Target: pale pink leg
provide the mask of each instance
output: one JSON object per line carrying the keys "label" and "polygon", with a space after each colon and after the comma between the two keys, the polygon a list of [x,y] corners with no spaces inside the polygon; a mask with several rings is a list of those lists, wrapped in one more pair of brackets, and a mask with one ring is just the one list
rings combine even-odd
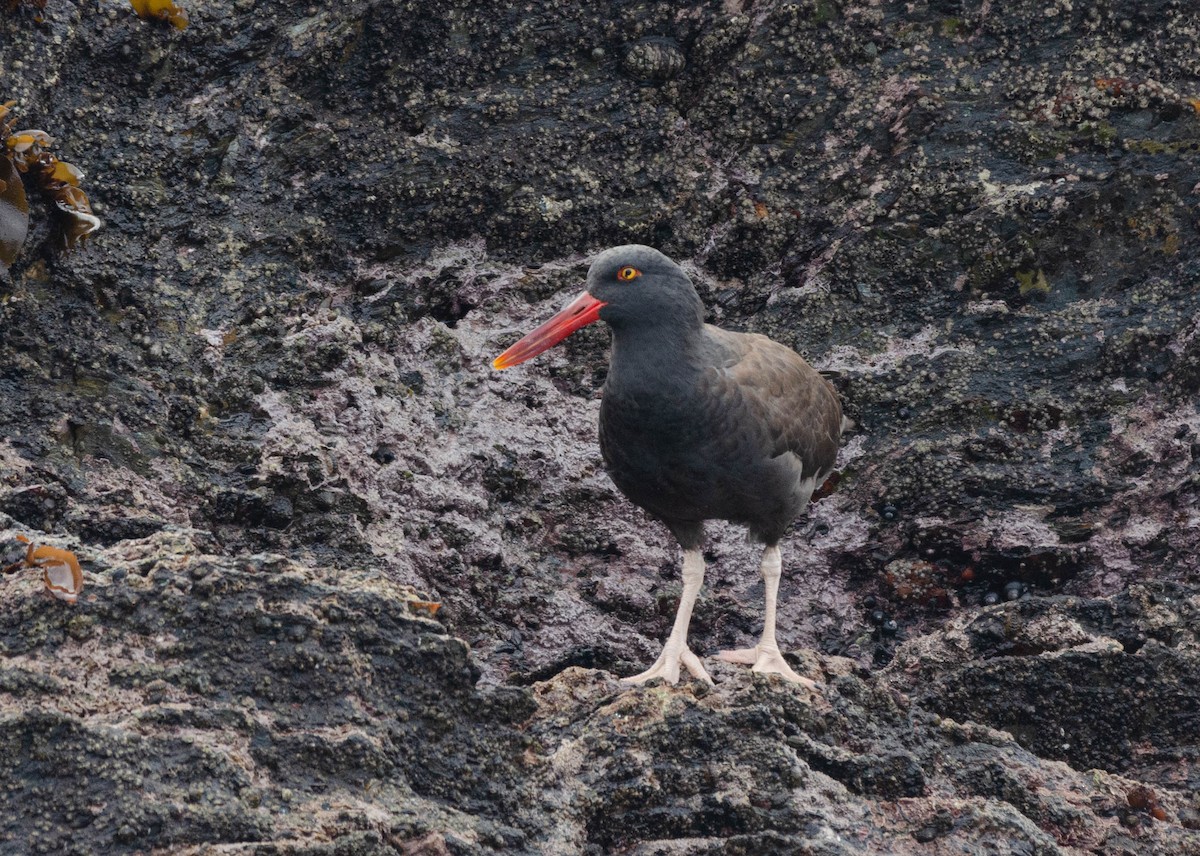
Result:
{"label": "pale pink leg", "polygon": [[658,660],[647,670],[637,675],[622,680],[628,683],[640,684],[658,676],[671,684],[678,682],[681,664],[695,677],[712,685],[712,680],[699,659],[687,646],[687,636],[692,610],[703,582],[705,566],[700,550],[684,551],[682,575],[684,586],[672,631]]}
{"label": "pale pink leg", "polygon": [[777,599],[782,565],[779,546],[770,546],[763,553],[762,570],[765,586],[765,610],[764,629],[760,642],[753,648],[723,651],[718,654],[718,658],[728,662],[751,665],[752,671],[777,674],[788,680],[812,689],[819,687],[815,682],[796,673],[787,663],[777,645],[775,632]]}

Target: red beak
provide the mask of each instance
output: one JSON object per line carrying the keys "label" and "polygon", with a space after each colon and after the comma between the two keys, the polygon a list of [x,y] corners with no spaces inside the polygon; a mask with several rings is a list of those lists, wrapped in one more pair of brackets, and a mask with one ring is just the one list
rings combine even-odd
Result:
{"label": "red beak", "polygon": [[600,309],[607,304],[598,300],[585,291],[568,305],[547,321],[526,335],[494,360],[493,367],[500,370],[522,363],[552,347],[577,330],[598,320]]}

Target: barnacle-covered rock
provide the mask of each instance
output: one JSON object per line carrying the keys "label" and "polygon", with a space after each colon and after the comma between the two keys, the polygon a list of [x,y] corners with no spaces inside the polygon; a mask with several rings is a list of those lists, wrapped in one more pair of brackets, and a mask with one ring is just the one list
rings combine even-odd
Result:
{"label": "barnacle-covered rock", "polygon": [[624,56],[622,65],[627,74],[634,79],[660,81],[664,82],[676,78],[686,67],[686,58],[678,43],[673,39],[665,37],[648,37],[638,41],[629,47]]}

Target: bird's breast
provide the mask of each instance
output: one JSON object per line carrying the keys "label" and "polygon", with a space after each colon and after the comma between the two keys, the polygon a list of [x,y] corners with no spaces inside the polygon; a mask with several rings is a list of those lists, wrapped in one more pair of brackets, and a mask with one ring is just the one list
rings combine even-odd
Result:
{"label": "bird's breast", "polygon": [[663,519],[694,520],[737,517],[744,493],[756,482],[755,469],[778,465],[765,461],[755,462],[737,436],[729,433],[723,420],[714,416],[722,408],[710,398],[704,399],[678,385],[668,390],[643,389],[638,392],[605,392],[600,414],[600,447],[609,473],[616,486],[633,502]]}
{"label": "bird's breast", "polygon": [[701,411],[689,397],[677,391],[644,390],[627,392],[606,391],[600,407],[600,436],[602,449],[607,461],[611,454],[618,462],[625,459],[644,460],[647,466],[661,466],[675,462],[681,456],[686,457],[702,439]]}

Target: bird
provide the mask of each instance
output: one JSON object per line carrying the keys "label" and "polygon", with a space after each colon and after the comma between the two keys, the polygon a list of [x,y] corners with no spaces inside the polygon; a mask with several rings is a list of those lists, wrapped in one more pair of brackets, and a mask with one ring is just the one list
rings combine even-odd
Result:
{"label": "bird", "polygon": [[495,370],[508,369],[544,352],[584,326],[603,320],[611,330],[611,356],[599,411],[599,445],[610,478],[627,499],[664,524],[682,548],[682,592],[672,629],[659,658],[646,670],[623,681],[639,685],[656,677],[675,685],[683,670],[711,685],[713,680],[687,641],[691,615],[703,583],[705,521],[724,520],[747,527],[750,540],[763,545],[761,568],[765,590],[764,626],[755,647],[720,652],[716,657],[814,689],[817,683],[796,673],[784,659],[776,638],[777,597],[782,570],[780,540],[834,468],[844,424],[841,402],[832,385],[795,351],[763,335],[728,331],[704,322],[705,307],[684,269],[655,248],[633,243],[608,249],[596,255],[587,273],[585,290],[564,308],[492,360]]}

